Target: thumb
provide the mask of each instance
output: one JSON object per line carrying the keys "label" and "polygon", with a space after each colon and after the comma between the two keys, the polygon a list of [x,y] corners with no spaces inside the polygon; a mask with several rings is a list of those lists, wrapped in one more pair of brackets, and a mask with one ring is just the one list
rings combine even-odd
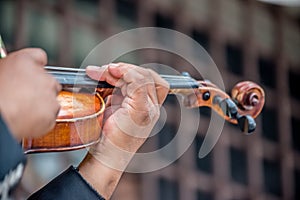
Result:
{"label": "thumb", "polygon": [[45,51],[43,49],[39,48],[24,48],[26,49],[19,50],[12,53],[10,53],[15,55],[22,56],[23,56],[31,58],[34,62],[40,65],[45,66],[47,63],[47,55]]}

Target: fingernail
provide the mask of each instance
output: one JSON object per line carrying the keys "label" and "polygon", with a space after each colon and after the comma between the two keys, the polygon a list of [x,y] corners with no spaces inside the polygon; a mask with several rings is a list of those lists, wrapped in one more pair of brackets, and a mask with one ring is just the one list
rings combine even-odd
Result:
{"label": "fingernail", "polygon": [[97,70],[101,67],[93,65],[89,65],[88,67],[87,65],[87,69],[92,70]]}
{"label": "fingernail", "polygon": [[113,68],[118,67],[121,65],[114,63],[111,63],[110,62],[109,67]]}

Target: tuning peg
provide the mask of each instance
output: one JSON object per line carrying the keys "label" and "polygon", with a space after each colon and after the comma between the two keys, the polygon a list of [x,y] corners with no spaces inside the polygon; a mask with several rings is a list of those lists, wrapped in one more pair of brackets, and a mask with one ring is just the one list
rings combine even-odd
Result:
{"label": "tuning peg", "polygon": [[230,118],[235,118],[238,112],[238,109],[235,103],[230,99],[229,98],[223,99],[220,97],[215,97],[214,99],[214,103],[219,105],[222,110],[224,114],[225,115],[229,117]]}
{"label": "tuning peg", "polygon": [[222,109],[224,114],[231,118],[235,118],[238,112],[238,109],[236,105],[232,100],[227,98],[227,99],[222,100],[219,104]]}
{"label": "tuning peg", "polygon": [[244,116],[237,114],[236,119],[237,117],[238,124],[242,132],[247,133],[245,134],[249,134],[251,133],[255,130],[256,126],[256,123],[254,119],[249,115],[244,115]]}
{"label": "tuning peg", "polygon": [[215,96],[213,100],[214,105],[215,104],[218,104],[222,110],[224,115],[229,116],[227,117],[237,119],[238,123],[239,128],[240,126],[241,131],[247,134],[248,134],[252,133],[255,129],[256,127],[256,123],[254,119],[249,115],[241,115],[238,113],[238,109],[235,103],[230,99],[229,98],[223,99],[221,97],[217,96]]}

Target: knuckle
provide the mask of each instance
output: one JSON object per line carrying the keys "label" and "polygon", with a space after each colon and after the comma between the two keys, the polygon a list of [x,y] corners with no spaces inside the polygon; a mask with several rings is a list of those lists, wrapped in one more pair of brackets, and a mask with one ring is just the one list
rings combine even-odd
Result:
{"label": "knuckle", "polygon": [[115,63],[122,68],[125,68],[129,70],[133,70],[137,68],[138,66],[132,64],[121,62],[117,62],[119,63]]}
{"label": "knuckle", "polygon": [[37,63],[44,65],[47,63],[47,55],[45,51],[43,49],[39,48],[35,48],[33,49],[32,50],[32,54],[31,54],[33,58],[34,58]]}
{"label": "knuckle", "polygon": [[45,51],[43,49],[39,48],[31,48],[29,49],[33,52],[31,53],[34,53],[39,56],[42,57],[46,57],[47,56]]}
{"label": "knuckle", "polygon": [[151,120],[150,113],[148,112],[141,112],[139,116],[139,118],[143,125],[149,124],[149,123]]}
{"label": "knuckle", "polygon": [[145,68],[148,72],[152,74],[152,73],[156,73],[150,68]]}
{"label": "knuckle", "polygon": [[154,75],[152,74],[157,72],[155,72],[151,69],[145,69],[148,76],[151,77]]}
{"label": "knuckle", "polygon": [[150,82],[151,83],[155,82],[153,80],[153,79],[152,75],[150,71],[146,70],[146,73],[144,75],[145,78],[148,83]]}
{"label": "knuckle", "polygon": [[139,81],[135,81],[137,82],[128,85],[127,90],[129,94],[142,94],[146,92],[146,87],[144,87],[145,85],[146,84]]}
{"label": "knuckle", "polygon": [[135,84],[137,88],[141,88],[145,87],[148,83],[149,80],[145,77],[143,76],[141,76],[137,78],[135,82],[137,84]]}
{"label": "knuckle", "polygon": [[41,65],[45,65],[47,62],[47,55],[45,51],[43,49],[39,48],[26,48],[12,53],[8,55],[13,57],[18,61],[23,61],[21,62],[30,61],[34,63],[37,63]]}
{"label": "knuckle", "polygon": [[156,122],[159,118],[160,114],[160,109],[158,109],[158,107],[154,105],[150,106],[144,111],[146,112],[141,112],[139,117],[144,124],[148,124],[152,123],[151,124]]}
{"label": "knuckle", "polygon": [[47,58],[47,54],[46,53],[43,49],[39,48],[34,48],[35,53],[40,57],[46,59]]}

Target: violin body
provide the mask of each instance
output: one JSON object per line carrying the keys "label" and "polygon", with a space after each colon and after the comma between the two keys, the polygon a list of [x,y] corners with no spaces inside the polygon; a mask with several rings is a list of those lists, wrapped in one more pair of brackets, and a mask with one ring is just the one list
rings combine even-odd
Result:
{"label": "violin body", "polygon": [[58,96],[58,100],[61,106],[61,107],[56,120],[56,124],[53,130],[41,137],[37,138],[23,138],[22,145],[25,153],[47,152],[62,151],[73,150],[82,148],[98,142],[101,132],[103,115],[105,106],[103,99],[98,93],[93,94],[83,93],[75,93],[68,91],[61,91]]}

